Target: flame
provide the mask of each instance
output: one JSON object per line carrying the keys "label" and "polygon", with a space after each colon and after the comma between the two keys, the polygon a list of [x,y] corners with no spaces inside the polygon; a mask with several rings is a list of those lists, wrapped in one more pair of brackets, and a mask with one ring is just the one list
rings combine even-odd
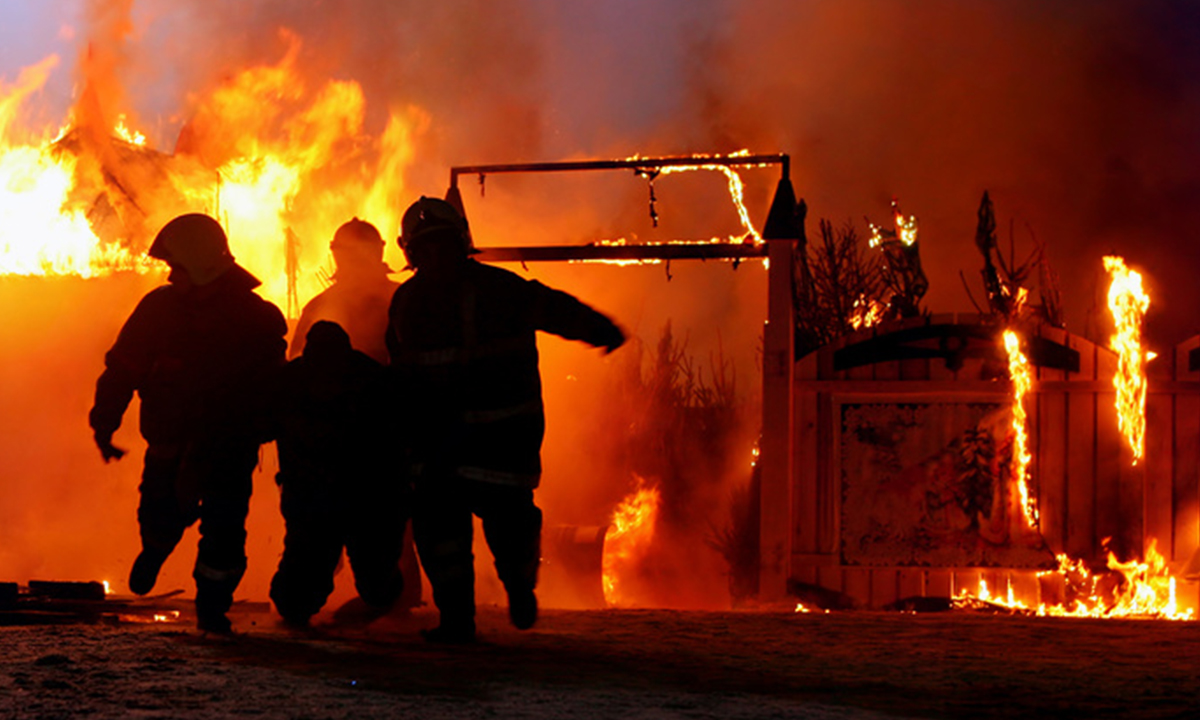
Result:
{"label": "flame", "polygon": [[630,603],[632,598],[627,590],[629,574],[636,570],[638,563],[648,553],[654,534],[661,496],[657,487],[644,487],[642,479],[637,477],[637,488],[619,504],[613,513],[611,524],[605,536],[602,564],[602,581],[606,603],[611,606]]}
{"label": "flame", "polygon": [[392,109],[380,138],[365,135],[366,99],[359,83],[349,80],[307,83],[297,69],[301,39],[285,31],[286,52],[277,63],[245,68],[205,95],[195,95],[195,112],[181,132],[172,155],[160,153],[123,113],[98,111],[72,112],[92,125],[82,126],[71,120],[58,132],[24,132],[23,139],[14,138],[20,105],[44,84],[58,60],[53,57],[23,71],[12,85],[0,80],[0,275],[63,275],[94,277],[116,272],[161,270],[161,265],[143,256],[154,232],[173,216],[187,212],[206,212],[219,219],[227,231],[233,256],[264,283],[258,292],[296,317],[304,301],[326,288],[320,271],[329,263],[328,243],[336,227],[354,215],[371,221],[386,236],[398,227],[404,172],[414,159],[414,137],[428,127],[428,115],[414,107]]}
{"label": "flame", "polygon": [[1008,358],[1009,372],[1012,384],[1012,428],[1014,436],[1014,443],[1012,476],[1015,481],[1024,517],[1028,527],[1037,528],[1039,521],[1036,501],[1030,495],[1028,480],[1028,468],[1032,458],[1029,448],[1028,423],[1025,400],[1032,387],[1033,378],[1031,366],[1021,349],[1019,336],[1013,330],[1007,330],[1002,334]]}
{"label": "flame", "polygon": [[1127,268],[1123,259],[1116,256],[1107,256],[1103,259],[1105,268],[1112,276],[1108,294],[1108,306],[1113,316],[1116,329],[1111,341],[1113,349],[1118,353],[1118,368],[1113,380],[1115,389],[1119,428],[1126,438],[1133,453],[1133,465],[1137,464],[1144,452],[1146,384],[1145,364],[1154,356],[1143,349],[1141,334],[1142,320],[1151,300],[1144,291],[1140,274]]}
{"label": "flame", "polygon": [[1009,583],[1005,599],[993,597],[984,579],[973,596],[964,588],[954,600],[957,606],[970,606],[976,601],[1040,616],[1105,618],[1149,618],[1173,620],[1192,620],[1195,616],[1194,609],[1180,610],[1177,599],[1177,580],[1169,571],[1165,559],[1157,550],[1157,540],[1151,537],[1148,542],[1144,560],[1119,561],[1111,551],[1107,557],[1107,567],[1119,580],[1114,587],[1105,588],[1104,576],[1093,574],[1082,560],[1073,560],[1065,554],[1058,554],[1058,570],[1039,573],[1039,577],[1057,576],[1074,596],[1057,605],[1038,603],[1034,608],[1016,598],[1014,590]]}
{"label": "flame", "polygon": [[146,136],[140,132],[130,129],[126,123],[126,116],[122,114],[118,116],[117,122],[113,129],[114,135],[120,139],[134,146],[145,146],[147,141]]}
{"label": "flame", "polygon": [[898,201],[893,198],[892,207],[895,230],[884,230],[868,221],[868,226],[871,232],[871,236],[869,240],[869,246],[873,248],[878,247],[888,240],[896,239],[906,246],[911,246],[916,243],[918,231],[917,219],[913,216],[905,217],[900,211]]}
{"label": "flame", "polygon": [[104,593],[107,597],[111,592],[111,589],[109,581],[105,580],[101,582],[104,588]]}
{"label": "flame", "polygon": [[13,140],[13,126],[23,101],[45,83],[58,58],[52,56],[38,64],[24,69],[12,86],[0,81],[0,275],[74,275],[90,277],[120,270],[138,269],[146,264],[118,243],[100,243],[92,232],[83,205],[68,208],[70,194],[75,184],[77,158],[68,153],[55,151],[55,140],[62,137],[64,130],[27,141]]}
{"label": "flame", "polygon": [[876,300],[861,297],[855,301],[849,320],[851,327],[855,330],[862,330],[876,325],[882,321],[887,310],[887,305]]}
{"label": "flame", "polygon": [[[692,156],[699,161],[694,165],[665,166],[658,169],[658,174],[665,175],[682,172],[690,172],[703,170],[721,172],[726,176],[730,196],[745,233],[741,238],[730,237],[729,240],[743,240],[749,237],[755,244],[763,241],[761,235],[754,227],[744,201],[744,183],[736,170],[729,166],[715,163],[705,163],[704,160],[718,159],[723,157],[732,158],[750,156],[749,149],[743,149],[725,156],[698,154]],[[744,167],[766,167],[770,163],[756,163]],[[626,159],[637,160],[640,156],[635,156]]]}

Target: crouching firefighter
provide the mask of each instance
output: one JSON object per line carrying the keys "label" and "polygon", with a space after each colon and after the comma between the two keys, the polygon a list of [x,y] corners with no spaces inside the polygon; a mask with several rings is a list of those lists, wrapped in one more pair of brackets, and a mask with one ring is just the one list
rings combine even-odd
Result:
{"label": "crouching firefighter", "polygon": [[131,568],[128,587],[142,596],[153,589],[160,569],[189,526],[199,520],[200,539],[194,572],[198,626],[205,631],[229,632],[228,609],[246,567],[245,522],[260,443],[264,440],[261,387],[284,364],[286,323],[279,309],[253,292],[260,282],[233,260],[224,232],[215,219],[198,213],[176,217],[160,231],[147,254],[170,265],[169,283],[150,292],[140,301],[107,354],[88,419],[104,461],[119,460],[125,451],[113,445],[113,436],[135,391],[141,396],[140,431],[147,442],[138,511],[142,549]]}
{"label": "crouching firefighter", "polygon": [[399,243],[415,274],[397,289],[390,308],[388,342],[392,368],[406,397],[408,435],[412,440],[414,492],[413,517],[414,538],[440,614],[440,625],[424,634],[429,641],[472,642],[475,638],[473,515],[479,516],[499,577],[507,591],[510,621],[520,630],[532,627],[537,617],[536,587],[540,554],[542,514],[532,498],[541,474],[540,450],[545,426],[535,331],[541,330],[612,351],[624,343],[625,335],[609,318],[565,293],[469,258],[474,251],[466,218],[447,201],[423,197],[405,211]]}
{"label": "crouching firefighter", "polygon": [[281,491],[281,508],[286,527],[283,554],[270,586],[270,596],[282,618],[292,626],[304,626],[322,608],[334,588],[334,575],[344,547],[348,556],[358,594],[370,610],[367,617],[386,613],[400,596],[405,584],[399,567],[407,520],[407,481],[388,466],[386,454],[388,405],[383,366],[364,353],[352,348],[350,336],[337,322],[317,320],[306,333],[303,355],[289,362],[274,385],[272,407],[280,469],[277,478]]}

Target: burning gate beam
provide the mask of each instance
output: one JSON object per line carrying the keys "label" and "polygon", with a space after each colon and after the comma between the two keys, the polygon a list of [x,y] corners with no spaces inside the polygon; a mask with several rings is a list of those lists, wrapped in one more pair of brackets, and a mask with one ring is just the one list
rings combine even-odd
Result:
{"label": "burning gate beam", "polygon": [[776,164],[781,165],[781,179],[789,179],[790,169],[790,158],[786,153],[752,155],[660,157],[656,158],[632,158],[620,160],[599,160],[477,165],[452,167],[450,171],[450,189],[457,189],[458,175],[478,175],[482,184],[487,174],[623,169],[642,171],[653,168],[682,167],[701,165],[738,166],[758,166]]}

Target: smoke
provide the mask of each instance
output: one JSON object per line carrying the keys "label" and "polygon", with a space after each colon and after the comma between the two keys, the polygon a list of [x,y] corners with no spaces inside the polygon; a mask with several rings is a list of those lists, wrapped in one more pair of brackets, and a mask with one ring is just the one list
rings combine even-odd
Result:
{"label": "smoke", "polygon": [[[1062,279],[1069,330],[1083,334],[1093,308],[1102,254],[1116,252],[1147,274],[1153,298],[1148,333],[1159,352],[1196,332],[1200,285],[1189,279],[1200,253],[1190,234],[1200,218],[1196,167],[1200,52],[1193,48],[1200,12],[1187,4],[1125,0],[1005,3],[739,0],[583,3],[528,0],[481,2],[217,0],[144,3],[90,2],[77,22],[79,90],[91,88],[106,119],[121,111],[168,154],[217,89],[247,67],[278,65],[295,44],[295,66],[313,94],[330,81],[353,81],[361,87],[364,113],[357,137],[379,139],[396,111],[419,111],[411,157],[390,166],[347,152],[348,163],[396,174],[389,217],[369,217],[390,240],[400,211],[419,194],[443,194],[451,165],[739,150],[790,153],[793,181],[815,220],[884,222],[893,196],[920,221],[923,266],[932,283],[925,304],[935,312],[972,311],[958,273],[979,293],[979,259],[971,241],[982,191],[991,191],[1006,246],[1009,226],[1020,258],[1042,241]],[[6,508],[4,572],[82,573],[90,566],[123,569],[136,546],[133,511],[136,456],[114,470],[91,455],[83,419],[102,354],[138,295],[119,281],[88,303],[87,344],[67,351],[56,338],[73,327],[58,315],[42,336],[28,328],[4,337],[3,365],[44,367],[47,346],[63,352],[61,375],[5,384],[5,406],[38,417],[41,398],[53,401],[52,423],[11,422],[3,447],[18,494]],[[659,225],[651,223],[648,182],[629,173],[462,178],[467,210],[479,245],[574,243],[621,237],[642,241],[740,234],[721,176],[709,172],[658,178],[654,185]],[[741,398],[753,407],[759,382],[757,352],[765,310],[765,273],[759,264],[680,263],[646,267],[539,265],[512,269],[578,295],[652,346],[668,319],[702,368],[718,346],[734,363]],[[550,337],[541,343],[549,424],[541,502],[549,523],[598,524],[632,484],[595,455],[594,423],[617,358]],[[276,556],[279,529],[268,478],[259,478],[251,533],[254,549],[244,592],[260,600]],[[71,556],[35,528],[60,527],[63,494],[89,499],[88,532],[120,539]],[[744,170],[750,214],[761,224],[778,177],[776,169]],[[317,206],[352,185],[330,180],[304,201]],[[73,448],[71,468],[44,462],[64,442]],[[696,518],[697,535],[722,518]],[[1095,337],[1109,333],[1101,315],[1090,330]],[[394,244],[389,244],[389,264],[403,266]],[[127,415],[127,444],[137,442]],[[53,388],[30,399],[29,387]],[[40,485],[49,468],[57,480]]]}

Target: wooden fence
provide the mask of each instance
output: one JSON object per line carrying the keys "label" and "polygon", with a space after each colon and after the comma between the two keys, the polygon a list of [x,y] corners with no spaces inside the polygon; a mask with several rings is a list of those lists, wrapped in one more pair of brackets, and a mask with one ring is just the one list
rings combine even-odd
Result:
{"label": "wooden fence", "polygon": [[[1152,539],[1173,568],[1188,562],[1200,542],[1200,368],[1200,338],[1193,338],[1152,361],[1146,412],[1146,457],[1137,466],[1117,424],[1112,379],[1118,361],[1113,351],[1059,329],[1042,326],[1022,329],[1037,378],[1026,402],[1032,455],[1031,488],[1040,512],[1040,530],[1049,551],[1102,565],[1109,547],[1124,559],[1142,555]],[[937,315],[895,323],[845,337],[796,361],[791,473],[793,473],[789,580],[792,590],[827,591],[859,606],[880,607],[910,596],[945,596],[977,587],[982,578],[994,589],[1011,585],[1024,597],[1051,592],[1031,567],[939,567],[917,564],[852,564],[845,561],[843,519],[858,509],[843,506],[843,472],[840,449],[843,406],[865,403],[1010,403],[1011,390],[997,328],[972,315]],[[1195,584],[1181,585],[1181,601],[1197,605]]]}

